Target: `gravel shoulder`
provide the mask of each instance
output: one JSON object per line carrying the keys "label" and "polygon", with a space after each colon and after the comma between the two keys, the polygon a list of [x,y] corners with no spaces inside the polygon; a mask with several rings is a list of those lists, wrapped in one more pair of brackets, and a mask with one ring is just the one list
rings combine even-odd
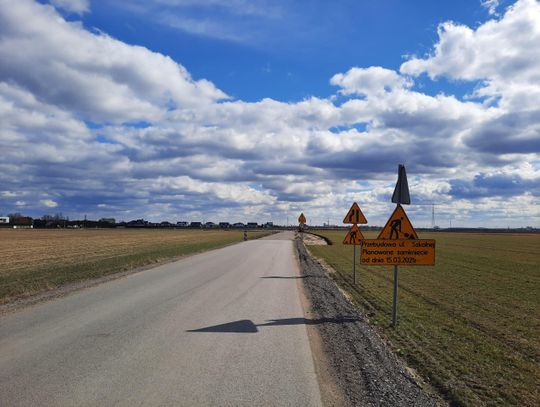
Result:
{"label": "gravel shoulder", "polygon": [[303,278],[304,293],[310,304],[310,317],[321,322],[315,325],[319,339],[315,341],[315,351],[320,350],[324,354],[320,358],[318,371],[324,370],[325,376],[322,380],[330,379],[342,392],[340,405],[344,403],[353,406],[437,406],[445,404],[439,398],[423,389],[402,360],[397,357],[369,323],[368,319],[348,300],[329,277],[321,265],[309,255],[304,245],[299,239],[295,243],[298,254],[298,259]]}

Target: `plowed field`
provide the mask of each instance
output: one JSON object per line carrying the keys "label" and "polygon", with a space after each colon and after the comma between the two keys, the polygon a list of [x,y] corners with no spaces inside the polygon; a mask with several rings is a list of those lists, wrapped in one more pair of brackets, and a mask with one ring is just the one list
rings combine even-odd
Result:
{"label": "plowed field", "polygon": [[[22,297],[58,287],[67,283],[94,278],[155,263],[163,262],[167,259],[202,251],[242,241],[243,231],[177,230],[89,229],[75,230],[24,230],[0,229],[0,304]],[[266,232],[249,232],[250,239]]]}

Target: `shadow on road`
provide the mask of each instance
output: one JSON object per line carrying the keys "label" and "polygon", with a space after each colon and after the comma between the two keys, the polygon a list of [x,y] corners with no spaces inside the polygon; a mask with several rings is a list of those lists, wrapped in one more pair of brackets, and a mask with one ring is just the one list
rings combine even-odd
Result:
{"label": "shadow on road", "polygon": [[350,317],[336,317],[334,318],[319,318],[315,319],[299,318],[290,318],[274,320],[270,320],[261,324],[256,324],[249,320],[240,320],[222,324],[186,331],[187,332],[202,332],[225,333],[258,333],[258,327],[295,325],[314,325],[331,323],[334,324],[341,324],[354,322],[359,320],[358,318]]}

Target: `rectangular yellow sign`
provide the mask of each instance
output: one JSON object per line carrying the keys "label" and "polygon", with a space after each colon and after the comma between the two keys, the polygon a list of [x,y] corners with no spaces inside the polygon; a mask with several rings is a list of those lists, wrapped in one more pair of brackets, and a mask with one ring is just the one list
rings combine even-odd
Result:
{"label": "rectangular yellow sign", "polygon": [[394,240],[380,239],[366,239],[362,241],[361,252],[361,264],[370,265],[407,265],[411,266],[418,265],[435,265],[435,240],[421,239]]}

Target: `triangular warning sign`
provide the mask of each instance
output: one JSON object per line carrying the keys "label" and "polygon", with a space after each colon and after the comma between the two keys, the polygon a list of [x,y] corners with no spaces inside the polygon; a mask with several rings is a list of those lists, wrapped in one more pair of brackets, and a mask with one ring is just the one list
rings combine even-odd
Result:
{"label": "triangular warning sign", "polygon": [[347,234],[343,242],[343,244],[354,245],[360,245],[362,240],[365,239],[363,235],[356,225],[353,225]]}
{"label": "triangular warning sign", "polygon": [[354,202],[348,212],[343,221],[344,224],[368,224],[367,220],[356,202]]}
{"label": "triangular warning sign", "polygon": [[381,232],[378,237],[378,239],[400,240],[407,239],[418,239],[418,236],[406,214],[404,210],[401,205],[397,205],[396,209],[394,211]]}
{"label": "triangular warning sign", "polygon": [[301,213],[298,219],[298,221],[300,224],[304,224],[306,223],[306,219],[303,213]]}

